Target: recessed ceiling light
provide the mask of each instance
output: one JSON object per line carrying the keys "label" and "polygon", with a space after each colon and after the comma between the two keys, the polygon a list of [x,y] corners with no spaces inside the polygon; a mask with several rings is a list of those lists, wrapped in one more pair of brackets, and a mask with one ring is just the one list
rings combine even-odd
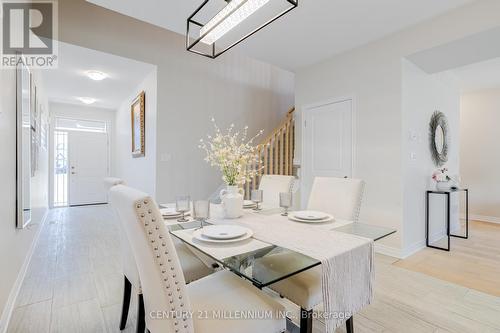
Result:
{"label": "recessed ceiling light", "polygon": [[78,97],[76,98],[82,102],[82,103],[87,104],[92,104],[96,102],[97,100],[95,98],[87,97]]}
{"label": "recessed ceiling light", "polygon": [[89,78],[96,81],[100,81],[103,80],[108,77],[108,74],[99,71],[93,70],[89,70],[91,71],[87,71],[86,74]]}

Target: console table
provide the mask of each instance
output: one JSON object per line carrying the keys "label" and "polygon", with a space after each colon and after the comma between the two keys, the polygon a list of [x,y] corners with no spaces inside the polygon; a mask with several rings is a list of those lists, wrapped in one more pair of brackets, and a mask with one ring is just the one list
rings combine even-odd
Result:
{"label": "console table", "polygon": [[[455,237],[464,239],[468,239],[469,235],[469,205],[468,200],[469,194],[467,188],[457,188],[459,189],[441,190],[428,190],[426,193],[426,246],[432,248],[446,251],[450,251],[450,241],[451,237]],[[436,246],[430,244],[429,235],[429,209],[429,200],[431,195],[446,195],[446,222],[447,244],[446,248]],[[458,193],[461,192],[465,192],[466,209],[465,222],[466,220],[465,236],[451,234],[450,227],[450,215],[451,211],[450,204],[451,193]]]}

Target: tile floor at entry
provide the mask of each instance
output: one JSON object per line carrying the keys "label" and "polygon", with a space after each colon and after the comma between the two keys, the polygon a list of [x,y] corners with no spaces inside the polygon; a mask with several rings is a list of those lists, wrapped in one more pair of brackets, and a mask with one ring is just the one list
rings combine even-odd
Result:
{"label": "tile floor at entry", "polygon": [[[118,326],[121,304],[123,277],[121,271],[120,246],[109,206],[65,208],[52,210],[42,231],[16,304],[8,329],[8,333],[81,332],[119,332]],[[403,268],[394,265],[395,259],[377,254],[376,263],[376,281],[374,303],[355,316],[355,333],[392,332],[416,333],[435,332],[443,333],[460,332],[500,332],[500,298]],[[124,332],[135,332],[135,314],[136,304],[133,300],[127,326]],[[324,332],[322,322],[314,321],[314,333]],[[341,327],[337,333],[346,331]]]}

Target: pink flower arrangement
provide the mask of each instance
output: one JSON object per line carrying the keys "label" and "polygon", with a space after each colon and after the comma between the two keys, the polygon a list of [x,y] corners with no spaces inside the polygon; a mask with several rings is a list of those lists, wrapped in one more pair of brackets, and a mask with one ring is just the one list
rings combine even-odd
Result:
{"label": "pink flower arrangement", "polygon": [[450,181],[451,179],[451,178],[448,174],[448,169],[445,167],[435,171],[432,175],[432,179],[437,182],[443,182]]}

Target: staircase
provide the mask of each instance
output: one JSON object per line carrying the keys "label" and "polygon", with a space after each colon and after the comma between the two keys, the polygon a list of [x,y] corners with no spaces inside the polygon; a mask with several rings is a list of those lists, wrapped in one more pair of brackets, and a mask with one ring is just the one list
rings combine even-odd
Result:
{"label": "staircase", "polygon": [[285,118],[277,128],[257,146],[257,162],[249,167],[252,170],[257,170],[257,175],[244,185],[246,199],[250,199],[251,190],[258,188],[262,175],[268,174],[281,175],[294,175],[293,163],[294,153],[294,138],[295,132],[294,113],[295,109],[293,107],[287,114]]}

